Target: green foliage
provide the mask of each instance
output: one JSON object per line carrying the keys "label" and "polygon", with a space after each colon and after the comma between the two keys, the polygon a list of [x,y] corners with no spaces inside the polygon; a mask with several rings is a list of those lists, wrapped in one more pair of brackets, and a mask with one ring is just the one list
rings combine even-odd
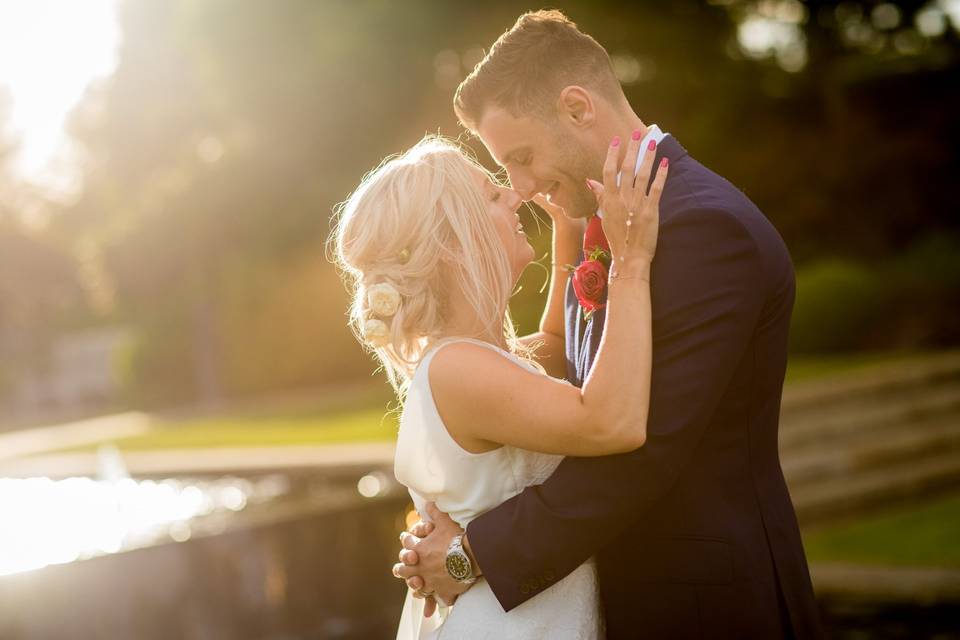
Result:
{"label": "green foliage", "polygon": [[797,298],[793,315],[791,334],[791,347],[798,352],[828,352],[846,349],[862,348],[867,335],[875,329],[885,305],[887,293],[875,272],[854,262],[837,260],[821,261],[797,272]]}
{"label": "green foliage", "polygon": [[865,349],[918,348],[933,348],[960,343],[960,236],[933,234],[920,239],[900,255],[867,266],[864,262],[834,259],[815,262],[797,270],[797,298],[791,327],[791,349],[798,353],[824,353]]}
{"label": "green foliage", "polygon": [[[116,308],[101,321],[130,323],[141,337],[125,371],[135,401],[158,403],[250,394],[368,374],[375,368],[345,327],[346,295],[321,250],[332,209],[383,156],[405,149],[428,131],[460,136],[451,105],[454,86],[488,45],[527,8],[512,2],[452,3],[435,0],[340,2],[281,1],[238,5],[228,0],[144,0],[121,4],[122,47],[117,73],[93,90],[72,117],[71,130],[90,158],[82,197],[52,218],[66,256],[78,237],[97,243],[116,291]],[[890,326],[876,319],[891,309],[884,278],[899,273],[900,266],[874,276],[865,258],[900,251],[923,229],[935,232],[956,227],[956,124],[960,98],[955,37],[932,40],[916,55],[898,57],[844,49],[839,26],[824,20],[823,3],[805,3],[809,63],[803,72],[788,73],[769,60],[752,61],[736,51],[737,23],[756,3],[684,0],[664,4],[569,1],[557,5],[638,75],[624,89],[639,116],[674,133],[695,157],[743,189],[778,226],[797,260],[814,270],[801,276],[794,344],[799,351],[843,350],[896,342],[924,344],[951,340],[945,321],[927,322],[919,312]],[[532,266],[524,275],[510,308],[523,332],[535,330],[545,296],[542,271]],[[950,287],[938,284],[918,302],[919,289],[909,282],[895,288],[929,317],[944,310],[936,298]],[[850,264],[816,267],[814,261],[828,255],[851,255]],[[934,268],[929,259],[918,255],[903,273]],[[549,234],[534,238],[538,257],[548,249]],[[458,62],[441,70],[439,53]],[[481,144],[468,141],[486,159]]]}

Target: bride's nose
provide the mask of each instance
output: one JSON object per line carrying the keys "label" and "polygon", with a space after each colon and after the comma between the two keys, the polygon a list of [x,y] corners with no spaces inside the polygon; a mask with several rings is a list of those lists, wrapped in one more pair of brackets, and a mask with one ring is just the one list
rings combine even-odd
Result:
{"label": "bride's nose", "polygon": [[511,188],[507,188],[506,193],[508,199],[507,201],[511,210],[516,211],[524,201],[523,197],[521,196],[519,192]]}

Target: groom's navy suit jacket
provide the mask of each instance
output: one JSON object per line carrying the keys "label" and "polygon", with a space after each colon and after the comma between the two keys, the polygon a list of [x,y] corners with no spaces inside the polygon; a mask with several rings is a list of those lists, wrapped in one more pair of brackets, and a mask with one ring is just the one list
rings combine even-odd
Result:
{"label": "groom's navy suit jacket", "polygon": [[[468,537],[487,581],[505,610],[511,610],[564,577],[592,555],[597,560],[609,638],[820,638],[818,614],[795,514],[782,473],[777,450],[779,410],[786,364],[789,321],[795,295],[794,271],[783,240],[757,207],[737,188],[690,157],[670,135],[661,142],[656,156],[670,158],[669,175],[661,201],[659,241],[651,277],[654,339],[652,393],[646,445],[634,452],[614,456],[565,459],[545,484],[531,487],[470,523]],[[585,323],[569,282],[566,297],[566,352],[569,381],[582,386],[598,351],[605,318],[604,310]]]}

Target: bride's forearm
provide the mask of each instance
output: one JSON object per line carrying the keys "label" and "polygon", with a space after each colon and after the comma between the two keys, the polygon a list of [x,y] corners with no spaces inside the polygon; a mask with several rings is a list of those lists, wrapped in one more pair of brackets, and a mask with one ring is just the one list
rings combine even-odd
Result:
{"label": "bride's forearm", "polygon": [[582,397],[584,403],[609,426],[612,442],[625,445],[627,451],[643,445],[646,438],[646,427],[649,410],[652,358],[652,315],[650,285],[650,264],[648,260],[637,260],[615,268],[619,275],[609,281],[605,325],[595,362],[583,386]]}
{"label": "bride's forearm", "polygon": [[565,291],[568,279],[568,273],[565,265],[576,263],[581,249],[584,227],[583,220],[571,220],[564,217],[558,221],[555,217],[553,223],[550,281],[546,303],[541,318],[538,331],[520,338],[521,343],[535,348],[534,356],[539,364],[553,377],[562,378],[566,376],[564,310]]}
{"label": "bride's forearm", "polygon": [[539,327],[541,332],[564,337],[564,299],[568,273],[565,265],[574,265],[580,253],[584,229],[583,220],[553,220],[553,227],[551,265],[551,281],[546,303]]}

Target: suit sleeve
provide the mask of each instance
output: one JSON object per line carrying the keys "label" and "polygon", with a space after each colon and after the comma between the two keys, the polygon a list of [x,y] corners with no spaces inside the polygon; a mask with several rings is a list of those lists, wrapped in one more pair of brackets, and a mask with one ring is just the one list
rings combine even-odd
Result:
{"label": "suit sleeve", "polygon": [[652,273],[653,341],[653,370],[647,444],[634,452],[606,457],[565,459],[545,484],[531,487],[471,522],[468,528],[469,541],[488,582],[506,612],[573,571],[639,517],[674,485],[681,470],[686,466],[711,419],[757,325],[763,303],[761,260],[757,245],[739,220],[727,211],[701,210],[678,213],[662,224]]}

